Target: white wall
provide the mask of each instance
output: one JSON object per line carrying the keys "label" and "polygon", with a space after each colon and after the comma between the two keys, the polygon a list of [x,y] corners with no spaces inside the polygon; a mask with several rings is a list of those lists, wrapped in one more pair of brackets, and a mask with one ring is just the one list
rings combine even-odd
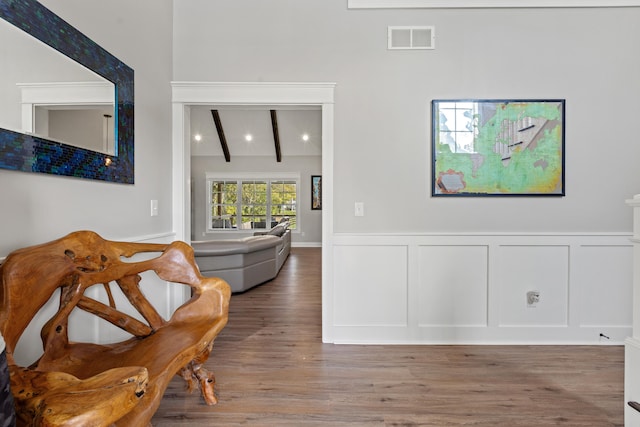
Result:
{"label": "white wall", "polygon": [[[135,70],[135,185],[126,185],[37,174],[0,170],[0,236],[0,255],[5,255],[14,249],[60,237],[74,230],[91,229],[110,239],[135,240],[171,240],[173,232],[171,218],[171,93],[170,84],[172,72],[172,0],[142,0],[134,2],[122,0],[103,2],[92,0],[70,0],[63,2],[43,0],[42,3]],[[159,216],[150,217],[150,199],[159,200]],[[35,349],[41,345],[37,333],[29,342]],[[27,354],[33,349],[23,349]]]}
{"label": "white wall", "polygon": [[[171,232],[171,103],[170,83],[172,70],[171,33],[172,21],[170,0],[128,2],[123,0],[106,3],[96,1],[74,0],[62,2],[45,0],[41,2],[131,67],[135,73],[135,185],[124,185],[46,175],[0,170],[0,198],[3,202],[0,208],[1,228],[0,254],[4,255],[16,248],[53,239],[77,229],[91,229],[109,238],[127,238]],[[150,199],[159,199],[159,217],[150,217]]]}
{"label": "white wall", "polygon": [[[294,81],[335,82],[334,188],[333,197],[331,265],[323,293],[325,341],[432,342],[477,342],[599,342],[598,328],[615,323],[617,343],[630,329],[629,288],[631,211],[622,202],[637,191],[638,172],[632,161],[640,155],[633,124],[640,111],[635,99],[640,95],[640,58],[631,54],[640,35],[640,8],[347,10],[345,2],[283,0],[234,2],[203,0],[187,0],[174,3],[174,79],[180,81]],[[448,98],[566,98],[566,198],[430,198],[430,100]],[[476,316],[488,315],[483,331],[466,335],[458,320],[452,319],[440,335],[433,329],[418,333],[415,327],[416,312],[438,306],[457,293],[479,297]],[[429,51],[387,51],[386,32],[388,25],[433,25],[436,29],[436,49]],[[416,275],[430,259],[432,239],[440,246],[450,247],[456,256],[436,265],[438,276],[453,275],[458,289],[454,292],[428,274]],[[549,286],[553,282],[553,306],[534,312],[521,311],[524,288]],[[620,295],[599,305],[598,318],[566,318],[566,309],[587,313],[596,303],[577,295],[603,294],[602,281]],[[532,265],[511,250],[502,250],[502,236],[517,239],[526,259],[546,258],[546,274],[532,274]],[[489,270],[478,272],[485,282],[463,277],[458,257]],[[364,202],[365,217],[354,217],[354,202]],[[518,336],[503,332],[509,323],[521,324]],[[474,249],[458,248],[458,240],[472,239]],[[508,323],[497,320],[504,310],[512,313]],[[377,307],[386,316],[383,320],[371,318]],[[418,290],[425,306],[412,302]],[[512,269],[495,273],[499,265],[512,265]],[[585,266],[594,274],[577,273]],[[541,233],[550,240],[536,241]],[[599,259],[616,259],[614,265]]]}
{"label": "white wall", "polygon": [[[640,89],[637,73],[640,68],[639,58],[630,54],[640,36],[640,8],[599,9],[377,10],[347,10],[344,2],[278,0],[266,3],[258,1],[238,2],[188,0],[175,3],[175,80],[186,81],[336,81],[335,222],[336,232],[459,231],[541,231],[630,231],[630,214],[621,201],[637,191],[632,160],[640,154],[632,124],[640,111],[635,99]],[[567,98],[567,197],[559,199],[434,199],[429,196],[430,154],[429,102],[434,98]],[[435,25],[437,38],[435,51],[387,51],[386,32],[387,25]],[[353,201],[364,201],[366,216],[360,219],[353,216]],[[624,156],[613,155],[608,148],[624,145]],[[401,220],[397,220],[398,202],[406,208]],[[395,203],[385,200],[388,194],[394,194]],[[499,222],[494,212],[502,212]]]}

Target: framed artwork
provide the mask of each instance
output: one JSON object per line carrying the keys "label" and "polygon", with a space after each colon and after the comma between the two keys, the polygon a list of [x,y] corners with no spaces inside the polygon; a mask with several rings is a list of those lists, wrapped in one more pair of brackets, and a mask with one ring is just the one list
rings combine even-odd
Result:
{"label": "framed artwork", "polygon": [[432,196],[565,196],[564,150],[565,142],[565,99],[546,100],[432,100]]}
{"label": "framed artwork", "polygon": [[313,175],[311,178],[311,196],[312,194],[311,203],[311,210],[322,210],[322,181],[320,175]]}

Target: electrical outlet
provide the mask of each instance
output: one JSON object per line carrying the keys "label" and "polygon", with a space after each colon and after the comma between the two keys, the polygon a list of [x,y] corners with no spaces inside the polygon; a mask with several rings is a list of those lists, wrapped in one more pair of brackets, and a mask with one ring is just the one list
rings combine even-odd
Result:
{"label": "electrical outlet", "polygon": [[526,295],[527,302],[527,306],[530,307],[536,307],[537,303],[539,303],[540,299],[540,291],[528,291]]}

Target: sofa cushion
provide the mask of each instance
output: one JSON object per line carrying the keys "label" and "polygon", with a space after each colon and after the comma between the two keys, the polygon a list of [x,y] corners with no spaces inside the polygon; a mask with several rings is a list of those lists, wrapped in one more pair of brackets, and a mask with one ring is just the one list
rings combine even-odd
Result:
{"label": "sofa cushion", "polygon": [[263,235],[265,236],[254,236],[241,239],[228,240],[198,241],[191,242],[196,256],[209,255],[224,255],[240,253],[249,253],[276,246],[280,243],[280,239],[275,236]]}
{"label": "sofa cushion", "polygon": [[243,268],[267,261],[273,261],[275,257],[278,253],[271,248],[266,249],[248,253],[242,253],[207,255],[200,254],[196,255],[196,261],[201,272],[206,276],[205,272],[210,272],[222,270]]}
{"label": "sofa cushion", "polygon": [[283,224],[278,224],[268,231],[267,234],[275,236],[282,237],[286,231],[288,227],[288,224],[282,223]]}

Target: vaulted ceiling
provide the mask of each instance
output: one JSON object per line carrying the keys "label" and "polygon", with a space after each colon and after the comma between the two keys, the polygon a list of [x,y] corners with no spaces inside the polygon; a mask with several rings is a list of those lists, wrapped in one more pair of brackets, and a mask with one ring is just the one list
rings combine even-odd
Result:
{"label": "vaulted ceiling", "polygon": [[[275,162],[290,156],[321,156],[321,111],[319,107],[303,106],[228,106],[200,105],[191,107],[191,156],[222,156],[232,163],[235,156],[262,156],[270,158]],[[198,134],[201,140],[195,139]]]}

